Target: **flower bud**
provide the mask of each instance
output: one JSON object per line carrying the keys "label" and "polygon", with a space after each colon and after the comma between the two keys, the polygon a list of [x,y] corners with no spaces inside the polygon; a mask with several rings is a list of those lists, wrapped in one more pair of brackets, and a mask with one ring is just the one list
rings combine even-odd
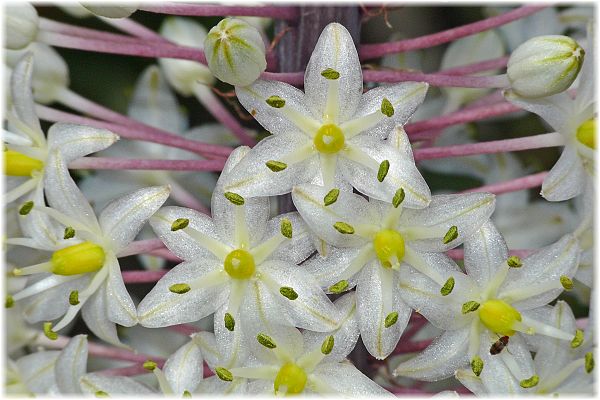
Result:
{"label": "flower bud", "polygon": [[97,4],[86,4],[81,5],[92,13],[98,16],[109,18],[124,18],[128,17],[132,14],[137,10],[139,5],[136,3],[130,3],[126,5],[107,5],[101,6]]}
{"label": "flower bud", "polygon": [[205,53],[211,72],[220,80],[236,86],[246,86],[254,82],[266,68],[265,46],[259,31],[254,27],[243,20],[231,18],[225,18],[210,30],[204,42]]}
{"label": "flower bud", "polygon": [[[167,79],[176,91],[185,96],[189,96],[193,94],[193,87],[197,82],[211,86],[214,82],[214,77],[208,68],[204,65],[195,61],[160,58],[159,62],[164,72]],[[160,34],[169,40],[179,45],[202,49],[203,43],[207,33],[203,26],[188,18],[174,17],[170,17],[165,19],[160,29]]]}
{"label": "flower bud", "polygon": [[553,35],[532,38],[521,45],[512,53],[508,62],[507,74],[513,91],[521,97],[530,98],[538,98],[553,95],[568,89],[575,79],[583,63],[584,51],[577,42],[567,36]]}
{"label": "flower bud", "polygon": [[35,40],[38,30],[38,25],[39,21],[37,12],[31,4],[22,2],[24,3],[15,4],[7,6],[5,12],[5,19],[6,23],[5,34],[6,34],[5,43],[6,48],[13,50],[17,50],[22,49]]}

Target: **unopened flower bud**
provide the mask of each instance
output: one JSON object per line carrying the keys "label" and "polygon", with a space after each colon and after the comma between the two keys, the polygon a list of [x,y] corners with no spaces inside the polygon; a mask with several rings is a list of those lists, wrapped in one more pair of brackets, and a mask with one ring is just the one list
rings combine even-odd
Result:
{"label": "unopened flower bud", "polygon": [[257,29],[243,20],[231,18],[225,18],[210,30],[204,42],[205,53],[211,72],[220,80],[236,86],[246,86],[254,82],[266,68],[265,47],[262,37]]}
{"label": "unopened flower bud", "polygon": [[[164,72],[167,79],[176,91],[185,96],[189,96],[193,94],[193,86],[198,83],[209,85],[214,84],[214,78],[210,70],[204,65],[196,61],[161,58],[159,62]],[[169,40],[179,45],[201,49],[207,34],[204,27],[191,19],[178,17],[167,17],[160,28],[160,34]]]}
{"label": "unopened flower bud", "polygon": [[130,3],[126,5],[109,5],[87,4],[82,4],[83,8],[84,7],[92,13],[98,16],[109,18],[124,18],[128,17],[132,14],[137,10],[139,5],[136,3]]}
{"label": "unopened flower bud", "polygon": [[6,32],[5,45],[7,49],[16,50],[22,49],[35,40],[38,30],[38,26],[39,20],[37,12],[31,4],[23,2],[24,3],[17,3],[7,6],[5,10],[5,17],[6,25],[5,34]]}
{"label": "unopened flower bud", "polygon": [[528,98],[538,98],[553,95],[568,89],[577,76],[583,62],[585,52],[576,41],[566,36],[554,35],[546,35],[532,38],[521,45],[512,53],[508,62],[507,74],[513,91],[520,96]]}

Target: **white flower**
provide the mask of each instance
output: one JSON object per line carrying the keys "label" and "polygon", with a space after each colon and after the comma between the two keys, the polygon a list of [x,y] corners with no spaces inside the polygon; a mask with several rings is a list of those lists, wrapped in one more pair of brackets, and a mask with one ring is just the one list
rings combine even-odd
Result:
{"label": "white flower", "polygon": [[[391,198],[400,185],[406,189],[406,206],[417,208],[426,206],[430,199],[429,189],[415,166],[408,142],[403,142],[401,146],[391,145],[385,141],[397,126],[405,124],[425,96],[428,85],[424,83],[406,83],[379,87],[362,94],[362,73],[357,53],[349,33],[341,24],[331,23],[323,31],[310,58],[305,75],[305,93],[285,83],[260,80],[247,87],[236,87],[236,93],[240,102],[272,136],[260,142],[232,172],[224,184],[226,189],[247,197],[285,194],[294,186],[303,183],[321,184],[330,189],[336,187],[348,191],[351,186],[372,197],[383,200]],[[390,138],[388,142],[397,142]]]}
{"label": "white flower", "polygon": [[[273,323],[292,325],[318,331],[329,331],[338,325],[338,312],[311,276],[296,265],[306,259],[314,250],[310,236],[298,214],[290,212],[268,220],[270,210],[268,198],[244,198],[236,194],[224,191],[220,182],[213,193],[212,206],[213,219],[194,210],[177,207],[164,207],[150,221],[154,230],[172,252],[185,261],[168,272],[138,306],[139,323],[148,327],[160,327],[198,320],[216,311],[215,329],[225,326],[231,331],[252,334]],[[223,170],[222,180],[248,151],[248,147],[240,147],[233,152]]]}
{"label": "white flower", "polygon": [[[465,242],[464,264],[467,274],[462,273],[453,263],[442,266],[440,274],[454,277],[455,285],[452,293],[444,297],[440,296],[438,288],[426,277],[412,268],[400,270],[400,285],[404,300],[428,319],[433,325],[446,331],[418,356],[399,365],[395,374],[426,380],[438,380],[451,375],[458,369],[466,366],[470,361],[474,373],[483,375],[491,359],[490,348],[500,337],[509,336],[509,352],[499,352],[502,361],[519,382],[531,378],[533,365],[526,360],[530,355],[521,335],[539,334],[566,341],[573,339],[575,331],[566,332],[540,321],[535,311],[553,300],[566,288],[572,288],[572,278],[577,267],[579,252],[576,239],[570,235],[522,260],[514,256],[508,258],[508,250],[502,237],[491,222],[487,222]],[[496,376],[495,369],[498,364],[493,364],[489,378],[493,380]]]}
{"label": "white flower", "polygon": [[81,5],[95,15],[108,18],[127,18],[132,14],[139,8],[139,4],[137,2],[129,3],[125,5],[105,5],[89,4],[86,2]]}
{"label": "white flower", "polygon": [[358,319],[363,342],[371,354],[379,359],[385,358],[396,346],[411,314],[411,308],[402,301],[398,286],[399,272],[411,266],[427,275],[437,290],[453,290],[444,270],[451,261],[441,253],[462,243],[464,239],[477,230],[490,216],[494,208],[494,196],[486,193],[434,196],[428,208],[416,210],[404,208],[402,203],[404,192],[399,189],[391,204],[372,199],[368,201],[358,195],[347,192],[330,192],[322,186],[306,185],[296,186],[292,193],[294,203],[310,228],[324,241],[336,247],[330,249],[319,247],[322,256],[317,255],[302,265],[330,292],[337,293],[356,287]]}
{"label": "white flower", "polygon": [[18,50],[23,48],[36,39],[38,28],[39,18],[36,10],[31,4],[24,2],[17,4],[12,4],[5,8],[5,23],[6,31],[5,46],[9,49],[14,50]]}

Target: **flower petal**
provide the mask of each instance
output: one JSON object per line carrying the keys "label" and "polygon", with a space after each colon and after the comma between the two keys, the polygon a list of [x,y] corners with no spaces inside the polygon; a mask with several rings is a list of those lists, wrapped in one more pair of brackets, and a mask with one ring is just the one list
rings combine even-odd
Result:
{"label": "flower petal", "polygon": [[582,161],[575,148],[567,145],[564,149],[559,159],[545,178],[542,187],[541,195],[549,201],[561,201],[570,199],[582,193],[584,189],[587,177]]}
{"label": "flower petal", "polygon": [[534,99],[527,98],[522,98],[512,91],[505,91],[504,96],[509,102],[521,108],[536,114],[546,121],[554,129],[559,132],[563,132],[568,131],[567,125],[571,119],[570,116],[574,114],[573,108],[574,103],[566,92],[561,93],[551,96]]}
{"label": "flower petal", "polygon": [[55,368],[56,374],[56,382],[61,394],[77,394],[81,393],[79,379],[85,374],[87,369],[88,349],[87,335],[77,335],[71,339],[65,348],[61,351],[60,355],[57,359]]}
{"label": "flower petal", "polygon": [[[481,343],[480,356],[483,360],[484,366],[480,376],[482,383],[486,388],[488,393],[511,395],[528,393],[527,389],[523,389],[519,384],[521,380],[530,378],[535,373],[531,354],[524,342],[518,335],[512,336],[505,350],[508,354],[491,355],[489,351],[489,337],[487,332],[481,333]],[[503,360],[502,356],[507,356],[513,358],[520,371],[512,371]],[[514,376],[515,372],[520,376]]]}
{"label": "flower petal", "polygon": [[482,225],[478,231],[467,239],[464,244],[464,264],[467,274],[476,281],[480,288],[484,288],[493,277],[500,266],[505,263],[508,257],[508,249],[503,237],[491,221],[487,221]]}
{"label": "flower petal", "polygon": [[47,392],[55,381],[55,363],[60,351],[41,351],[35,353],[29,354],[19,358],[16,362],[22,381],[26,384],[28,390],[37,394],[42,394]]}
{"label": "flower petal", "polygon": [[105,268],[109,268],[108,279],[106,286],[106,299],[107,313],[109,320],[123,326],[130,327],[137,324],[137,314],[135,306],[124,284],[118,260],[113,255],[112,259],[108,260]]}
{"label": "flower petal", "polygon": [[205,379],[199,384],[197,392],[210,395],[212,394],[216,395],[231,394],[242,394],[246,393],[247,379],[235,379],[230,382],[224,381],[219,378],[215,375]]}
{"label": "flower petal", "polygon": [[275,250],[268,258],[273,259],[285,260],[295,264],[299,264],[306,260],[315,251],[314,240],[314,236],[298,212],[289,212],[291,213],[282,214],[271,219],[267,222],[266,232],[274,232],[275,235],[280,235],[281,227],[281,221],[284,219],[290,220],[292,227],[292,237],[290,241],[286,241]]}
{"label": "flower petal", "polygon": [[66,123],[56,123],[49,128],[48,133],[48,147],[50,150],[57,149],[61,152],[63,158],[67,164],[76,159],[84,156],[104,149],[116,142],[119,138],[117,135],[105,129],[96,128],[83,125],[79,125]]}
{"label": "flower petal", "polygon": [[124,345],[120,341],[118,337],[115,323],[111,322],[108,317],[107,303],[106,298],[106,282],[85,302],[81,310],[81,315],[88,328],[99,338],[109,343],[122,348]]}
{"label": "flower petal", "polygon": [[38,139],[43,140],[43,134],[38,117],[35,112],[32,91],[32,83],[33,63],[34,57],[32,53],[27,53],[19,61],[13,70],[11,76],[11,84],[10,86],[12,98],[11,99],[17,116],[33,132],[24,132],[34,140]]}
{"label": "flower petal", "polygon": [[[229,305],[227,302],[217,310],[213,316],[214,322],[214,327],[215,349],[219,354],[218,362],[221,364],[214,367],[223,367],[228,368],[240,365],[246,361],[249,351],[245,344],[248,340],[255,341],[257,333],[249,335],[250,332],[245,323],[245,319],[240,317],[239,309],[237,315],[232,315],[235,319],[234,331],[229,331],[225,326],[224,321],[226,312],[234,313],[229,309]],[[241,294],[243,303],[245,297],[249,296],[249,291],[246,286],[246,293]],[[232,285],[231,292],[239,288]]]}
{"label": "flower petal", "polygon": [[119,376],[105,376],[98,373],[90,373],[83,376],[80,380],[81,389],[86,393],[94,395],[99,391],[104,392],[112,396],[116,394],[133,395],[154,394],[154,392],[147,386],[137,382],[131,378]]}
{"label": "flower petal", "polygon": [[[341,362],[343,363],[324,363],[319,365],[311,375],[324,382],[330,387],[336,391],[336,394],[352,397],[365,397],[394,396],[362,373],[356,367],[349,363]],[[309,376],[309,387],[311,378]],[[327,394],[332,395],[332,393]]]}
{"label": "flower petal", "polygon": [[175,395],[182,395],[186,390],[193,394],[203,377],[203,360],[200,348],[196,345],[194,341],[190,341],[181,347],[172,355],[168,358],[164,366],[163,371]]}
{"label": "flower petal", "polygon": [[[362,248],[344,248],[332,247],[325,257],[317,253],[312,257],[303,263],[301,267],[315,278],[324,289],[328,288],[332,285],[340,281],[340,276],[358,255]],[[356,285],[360,275],[358,273],[347,279],[348,283],[348,290],[352,289]]]}

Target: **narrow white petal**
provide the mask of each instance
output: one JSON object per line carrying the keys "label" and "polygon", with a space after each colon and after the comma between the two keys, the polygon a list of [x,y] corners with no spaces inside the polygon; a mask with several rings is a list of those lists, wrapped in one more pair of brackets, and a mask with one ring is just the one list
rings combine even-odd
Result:
{"label": "narrow white petal", "polygon": [[194,341],[190,341],[181,347],[172,355],[168,358],[164,366],[163,371],[175,395],[182,395],[186,390],[193,394],[203,377],[203,360],[200,348],[196,345]]}
{"label": "narrow white petal", "polygon": [[566,146],[558,161],[552,168],[544,180],[541,193],[544,198],[550,201],[561,201],[570,199],[582,193],[584,189],[587,177],[582,161],[575,148],[571,146]]}
{"label": "narrow white petal", "polygon": [[105,129],[95,128],[83,125],[70,124],[66,123],[56,123],[48,130],[48,146],[49,150],[59,150],[63,158],[67,164],[76,159],[84,156],[104,149],[115,143],[118,139],[117,135]]}
{"label": "narrow white petal", "polygon": [[11,91],[13,106],[18,118],[29,128],[26,133],[38,144],[44,140],[39,120],[34,109],[34,102],[32,92],[32,75],[34,67],[33,62],[34,58],[32,53],[25,54],[12,71],[11,78]]}
{"label": "narrow white petal", "polygon": [[29,354],[18,359],[16,362],[21,378],[31,392],[38,394],[42,394],[47,393],[55,381],[55,365],[59,352],[57,351],[41,351],[35,353]]}
{"label": "narrow white petal", "polygon": [[109,394],[111,397],[119,394],[128,395],[135,395],[154,394],[154,392],[147,386],[137,382],[131,378],[118,376],[106,376],[96,373],[91,373],[83,376],[80,380],[81,389],[89,394],[94,395],[99,391]]}
{"label": "narrow white petal", "polygon": [[478,231],[466,240],[464,246],[464,262],[465,268],[469,276],[476,281],[479,286],[484,289],[495,275],[498,268],[505,263],[508,257],[508,249],[503,237],[492,222],[488,221],[483,224]]}
{"label": "narrow white petal", "polygon": [[570,117],[573,113],[573,103],[568,94],[564,92],[551,96],[535,99],[529,99],[523,98],[511,91],[505,92],[505,98],[514,105],[536,114],[546,121],[555,130],[561,132],[565,131],[570,120]]}
{"label": "narrow white petal", "polygon": [[336,394],[352,397],[378,397],[383,396],[387,397],[393,395],[362,373],[354,366],[349,363],[342,362],[340,363],[323,363],[316,368],[312,375],[326,383],[330,387],[336,391]]}
{"label": "narrow white petal", "polygon": [[107,311],[106,292],[106,284],[104,284],[86,301],[81,310],[81,316],[88,327],[96,336],[105,341],[116,346],[123,346],[118,337],[115,324],[109,320]]}
{"label": "narrow white petal", "polygon": [[77,394],[81,392],[79,381],[81,376],[85,375],[87,368],[88,351],[87,342],[87,335],[77,335],[71,339],[65,348],[61,352],[56,362],[56,382],[61,394]]}
{"label": "narrow white petal", "polygon": [[137,323],[137,314],[135,306],[124,284],[118,260],[113,255],[112,259],[107,261],[105,268],[109,268],[106,290],[107,300],[106,299],[107,313],[109,320],[123,326],[131,327]]}

